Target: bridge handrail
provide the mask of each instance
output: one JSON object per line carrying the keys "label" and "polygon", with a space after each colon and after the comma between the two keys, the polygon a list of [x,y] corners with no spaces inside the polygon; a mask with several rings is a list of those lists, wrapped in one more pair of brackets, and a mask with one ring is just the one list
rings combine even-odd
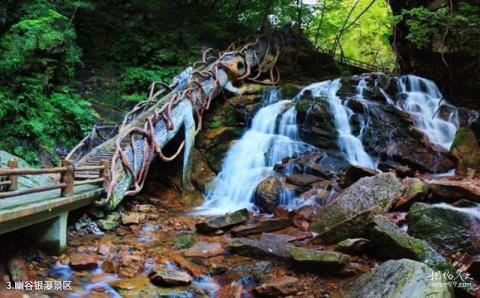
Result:
{"label": "bridge handrail", "polygon": [[[17,163],[14,159],[8,162],[8,168],[0,168],[0,177],[7,177],[8,180],[0,181],[0,187],[7,187],[7,191],[0,189],[0,199],[41,192],[57,189],[61,189],[61,196],[66,197],[72,196],[74,192],[74,186],[89,184],[94,184],[103,183],[103,188],[109,182],[109,161],[102,161],[102,165],[84,166],[75,167],[72,161],[68,160],[63,160],[62,167],[44,168],[37,169],[29,168],[17,168]],[[18,190],[18,176],[31,175],[39,175],[41,174],[60,174],[60,183],[56,183],[51,185],[41,186]],[[99,177],[97,178],[82,180],[75,180],[75,173],[89,171],[93,171],[95,170],[99,170]]]}

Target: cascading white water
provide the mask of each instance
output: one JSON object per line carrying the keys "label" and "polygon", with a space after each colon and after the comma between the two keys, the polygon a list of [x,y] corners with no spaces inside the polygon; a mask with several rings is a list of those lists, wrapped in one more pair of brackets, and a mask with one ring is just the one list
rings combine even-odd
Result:
{"label": "cascading white water", "polygon": [[[300,94],[302,94],[308,90],[311,92],[313,97],[326,97],[328,101],[331,113],[334,118],[336,129],[338,133],[338,144],[346,159],[352,164],[375,169],[376,165],[370,156],[366,152],[360,139],[358,136],[353,135],[350,123],[350,118],[353,114],[353,111],[346,105],[346,101],[343,105],[341,100],[337,95],[337,91],[341,88],[340,78],[332,81],[325,81],[313,84],[304,88]],[[357,87],[357,97],[359,96],[363,98],[363,88],[366,86]]]}
{"label": "cascading white water", "polygon": [[[255,209],[253,198],[255,190],[260,181],[273,173],[273,166],[284,158],[306,150],[312,147],[300,141],[298,137],[298,131],[296,123],[296,111],[290,100],[278,100],[278,90],[272,90],[264,96],[264,101],[267,105],[259,110],[252,120],[251,128],[245,133],[241,139],[230,148],[224,161],[221,171],[212,183],[212,187],[207,193],[204,203],[194,211],[195,214],[210,215],[223,214],[243,208]],[[282,203],[288,204],[292,197],[287,197]]]}
{"label": "cascading white water", "polygon": [[[459,125],[458,114],[457,109],[446,101],[436,85],[433,81],[413,75],[401,76],[398,82],[400,92],[406,95],[406,99],[402,102],[396,103],[398,107],[411,115],[414,121],[415,125],[425,133],[429,139],[431,143],[439,145],[448,150],[453,142],[456,131]],[[449,109],[448,116],[443,115],[440,111],[442,105]]]}

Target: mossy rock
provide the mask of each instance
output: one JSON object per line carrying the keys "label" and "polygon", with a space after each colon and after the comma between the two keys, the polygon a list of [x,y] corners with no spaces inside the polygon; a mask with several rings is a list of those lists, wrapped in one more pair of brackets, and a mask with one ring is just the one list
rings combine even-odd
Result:
{"label": "mossy rock", "polygon": [[193,245],[195,241],[192,235],[188,234],[189,235],[184,235],[177,239],[175,243],[173,244],[172,248],[177,249],[185,249],[189,248]]}
{"label": "mossy rock", "polygon": [[464,127],[457,130],[453,143],[450,149],[452,155],[456,157],[458,161],[457,169],[459,173],[464,174],[468,173],[468,169],[476,169],[480,167],[480,147],[475,135],[473,131],[469,128]]}
{"label": "mossy rock", "polygon": [[480,253],[480,244],[477,244],[480,234],[480,219],[474,215],[468,213],[468,209],[464,211],[460,208],[450,207],[445,204],[437,206],[428,205],[423,203],[415,203],[410,209],[407,217],[409,226],[409,233],[415,237],[426,241],[446,254],[452,254],[458,251],[466,251],[472,255],[476,255]]}
{"label": "mossy rock", "polygon": [[346,298],[355,297],[384,298],[421,298],[425,297],[434,298],[451,298],[455,297],[452,288],[448,285],[448,281],[440,275],[438,280],[432,278],[435,272],[428,266],[419,262],[407,259],[391,260],[384,263],[371,272],[364,274],[352,282],[348,283],[342,290],[342,297]]}
{"label": "mossy rock", "polygon": [[309,249],[294,246],[290,246],[286,248],[288,252],[294,261],[301,263],[307,263],[313,266],[317,267],[317,266],[325,268],[340,268],[344,266],[350,262],[351,258],[349,255],[338,252],[332,251],[325,251]]}

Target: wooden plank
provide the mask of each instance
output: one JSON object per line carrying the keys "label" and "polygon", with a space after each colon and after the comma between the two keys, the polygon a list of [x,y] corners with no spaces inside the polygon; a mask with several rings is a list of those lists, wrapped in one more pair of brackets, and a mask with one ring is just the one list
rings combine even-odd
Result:
{"label": "wooden plank", "polygon": [[58,183],[60,184],[55,184],[51,185],[38,187],[25,189],[13,191],[5,192],[0,192],[0,198],[5,198],[23,195],[27,194],[38,193],[51,190],[65,187],[67,185],[64,183]]}
{"label": "wooden plank", "polygon": [[48,174],[63,173],[67,170],[66,169],[65,167],[58,167],[54,168],[50,168],[32,169],[17,168],[15,169],[4,168],[0,168],[0,176],[21,175],[27,175]]}

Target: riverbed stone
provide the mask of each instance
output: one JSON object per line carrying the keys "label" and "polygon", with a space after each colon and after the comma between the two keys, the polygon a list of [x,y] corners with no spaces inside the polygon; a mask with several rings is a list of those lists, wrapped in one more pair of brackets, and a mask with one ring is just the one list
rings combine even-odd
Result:
{"label": "riverbed stone", "polygon": [[228,230],[234,226],[242,224],[246,222],[249,218],[249,213],[247,209],[243,209],[221,216],[210,218],[205,221],[201,223],[196,224],[196,228],[198,232],[205,233],[212,233],[218,230]]}
{"label": "riverbed stone", "polygon": [[194,244],[188,249],[184,251],[184,256],[189,257],[196,257],[207,258],[216,256],[224,254],[225,250],[221,243],[211,242],[199,241]]}
{"label": "riverbed stone", "polygon": [[409,233],[414,237],[425,240],[433,246],[446,254],[452,254],[458,251],[465,251],[472,255],[480,254],[480,223],[479,212],[474,209],[453,207],[446,204],[433,205],[429,205],[422,203],[416,203],[410,208],[407,219],[408,219]]}
{"label": "riverbed stone", "polygon": [[114,229],[119,225],[121,216],[119,212],[113,212],[109,214],[103,219],[100,219],[96,221],[98,227],[103,230],[105,231],[109,231]]}
{"label": "riverbed stone", "polygon": [[394,298],[421,298],[425,297],[440,298],[451,298],[455,297],[452,289],[448,284],[441,276],[438,280],[432,279],[434,272],[431,268],[424,264],[419,262],[407,259],[401,259],[399,260],[390,260],[384,263],[371,272],[362,275],[358,278],[345,286],[342,291],[343,297],[348,298],[360,297],[381,298],[385,297]]}
{"label": "riverbed stone", "polygon": [[317,176],[305,174],[294,174],[286,176],[286,182],[300,187],[307,187],[318,181],[322,180],[323,179]]}
{"label": "riverbed stone", "polygon": [[119,262],[118,265],[118,274],[120,277],[127,278],[132,278],[136,276],[141,273],[144,269],[145,265],[145,261],[144,257],[137,255],[126,255],[121,257]]}
{"label": "riverbed stone", "polygon": [[193,280],[191,276],[187,272],[174,268],[168,267],[161,265],[155,267],[153,271],[148,275],[152,283],[159,286],[171,287],[189,285]]}
{"label": "riverbed stone", "polygon": [[399,200],[395,203],[394,208],[407,208],[415,202],[421,200],[425,199],[428,194],[428,188],[426,183],[420,179],[407,177],[401,181],[405,188],[405,191]]}
{"label": "riverbed stone", "polygon": [[97,256],[93,254],[84,254],[77,253],[69,255],[70,262],[69,264],[72,269],[77,271],[86,270],[90,270],[95,269],[97,268],[99,264],[99,260]]}
{"label": "riverbed stone", "polygon": [[244,263],[237,265],[230,270],[230,273],[237,274],[239,278],[243,277],[247,277],[258,283],[264,282],[269,279],[272,274],[274,270],[273,263],[270,261],[265,260],[259,261],[258,260],[253,263]]}
{"label": "riverbed stone", "polygon": [[260,286],[254,288],[253,291],[256,295],[263,297],[283,297],[295,294],[298,290],[298,278],[290,276],[284,276],[273,280]]}
{"label": "riverbed stone", "polygon": [[[387,212],[398,199],[400,198],[404,191],[404,187],[396,176],[391,173],[382,173],[375,176],[362,178],[345,190],[330,204],[318,210],[316,222],[312,226],[312,230],[319,233],[328,232],[329,241],[333,241],[337,242],[348,238],[364,236],[364,232],[368,231],[368,227],[372,222],[373,215]],[[352,226],[352,221],[357,226]],[[334,230],[333,234],[330,232]]]}
{"label": "riverbed stone", "polygon": [[314,269],[325,268],[332,268],[337,269],[343,267],[351,261],[351,256],[338,252],[332,251],[318,250],[292,246],[288,246],[286,249],[294,261],[304,264],[310,264],[316,268]]}
{"label": "riverbed stone", "polygon": [[262,212],[272,213],[275,209],[280,203],[280,199],[283,188],[283,184],[279,177],[275,176],[271,176],[261,181],[258,185],[255,192],[255,198],[256,204]]}
{"label": "riverbed stone", "polygon": [[260,219],[253,222],[247,224],[234,227],[231,231],[234,236],[239,237],[254,234],[259,234],[263,232],[268,232],[280,230],[285,228],[291,225],[292,221],[288,218],[268,218],[266,219]]}
{"label": "riverbed stone", "polygon": [[462,127],[457,130],[453,143],[450,149],[451,154],[456,157],[458,161],[457,166],[457,173],[464,175],[468,172],[469,169],[475,169],[480,168],[480,146],[476,138],[474,133],[471,129],[466,127]]}
{"label": "riverbed stone", "polygon": [[286,249],[288,245],[280,242],[271,242],[254,240],[246,238],[232,238],[229,243],[229,248],[232,252],[240,255],[253,257],[258,258],[271,258],[288,259],[290,256]]}

